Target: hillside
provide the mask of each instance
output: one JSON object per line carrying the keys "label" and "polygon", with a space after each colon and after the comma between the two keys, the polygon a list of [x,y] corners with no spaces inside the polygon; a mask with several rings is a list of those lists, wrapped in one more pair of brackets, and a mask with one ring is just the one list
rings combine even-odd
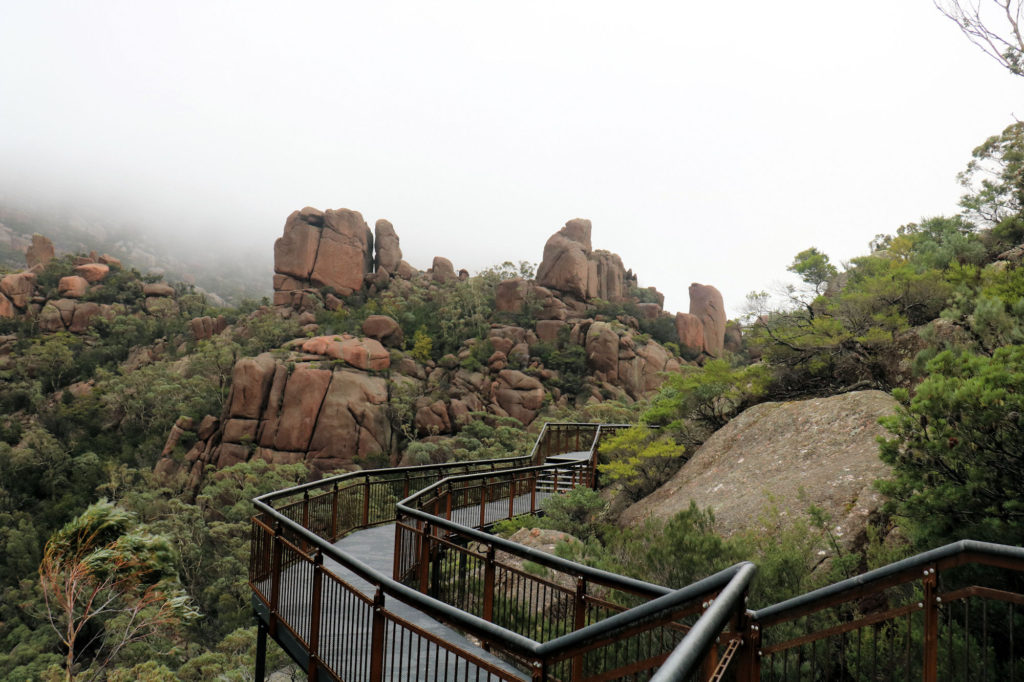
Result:
{"label": "hillside", "polygon": [[[519,519],[501,532],[542,525],[584,540],[555,550],[597,566],[677,587],[741,559],[755,559],[763,572],[752,598],[766,604],[889,558],[963,537],[1019,543],[1020,466],[1024,385],[1024,210],[1017,166],[1021,125],[1013,125],[986,148],[1002,180],[966,197],[962,215],[927,219],[875,238],[866,255],[841,268],[814,247],[797,253],[789,269],[803,280],[780,302],[755,292],[745,319],[729,321],[716,287],[693,283],[687,312],[664,311],[662,296],[613,253],[593,247],[599,237],[587,219],[571,219],[544,243],[538,267],[506,262],[473,275],[438,254],[426,272],[403,259],[399,229],[383,218],[372,229],[356,210],[303,208],[289,215],[273,248],[272,300],[232,306],[186,282],[135,269],[121,251],[65,249],[7,216],[0,238],[21,260],[0,273],[0,649],[0,677],[31,679],[71,671],[111,679],[204,679],[250,666],[254,644],[245,582],[251,497],[331,472],[525,454],[545,420],[642,423],[619,434],[602,449],[601,491],[568,494],[543,517]],[[104,529],[127,566],[147,565],[145,581],[135,575],[115,601],[129,610],[156,584],[166,609],[120,640],[117,614],[97,614],[86,626],[96,645],[61,644],[61,615],[47,615],[45,598],[59,581],[37,582],[39,565],[57,576],[75,556],[73,537],[84,525]]]}
{"label": "hillside", "polygon": [[266,250],[243,243],[233,245],[230,250],[213,250],[183,243],[146,222],[145,216],[137,222],[113,219],[99,212],[80,209],[53,209],[36,204],[24,205],[11,201],[0,200],[0,267],[14,270],[22,266],[33,234],[45,235],[53,243],[58,255],[88,254],[92,252],[109,254],[129,267],[160,275],[169,281],[190,283],[219,304],[237,305],[247,298],[257,300],[271,293],[268,281],[271,270],[271,260]]}

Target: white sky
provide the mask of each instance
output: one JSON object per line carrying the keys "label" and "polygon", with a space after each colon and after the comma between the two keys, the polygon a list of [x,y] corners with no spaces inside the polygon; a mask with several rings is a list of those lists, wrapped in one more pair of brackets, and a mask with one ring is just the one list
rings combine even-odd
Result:
{"label": "white sky", "polygon": [[967,41],[927,0],[668,2],[217,2],[0,0],[0,195],[21,192],[119,207],[118,214],[203,250],[252,245],[268,259],[288,213],[305,205],[359,209],[370,224],[382,216],[395,223],[406,259],[421,269],[439,254],[472,271],[506,260],[539,261],[546,238],[572,217],[592,219],[594,246],[620,253],[626,265],[667,295],[666,309],[686,311],[690,281],[715,284],[735,314],[746,293],[782,279],[795,253],[814,244],[838,261],[863,254],[871,237],[927,215],[953,212],[961,190],[954,180],[975,146],[1020,115],[1022,85]]}

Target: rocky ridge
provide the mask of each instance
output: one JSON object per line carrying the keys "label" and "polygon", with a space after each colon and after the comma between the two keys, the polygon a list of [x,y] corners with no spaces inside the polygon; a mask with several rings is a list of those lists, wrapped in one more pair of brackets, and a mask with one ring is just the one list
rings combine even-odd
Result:
{"label": "rocky ridge", "polygon": [[[659,388],[665,373],[723,352],[725,331],[724,307],[715,287],[695,284],[691,288],[691,326],[684,358],[640,331],[642,321],[662,319],[678,328],[677,318],[662,309],[663,297],[653,289],[639,290],[636,277],[615,254],[591,249],[591,221],[573,219],[547,241],[536,281],[516,277],[496,284],[493,319],[482,337],[465,339],[458,350],[436,360],[417,359],[411,352],[411,333],[386,314],[367,315],[357,334],[327,334],[315,323],[317,310],[346,311],[349,297],[371,300],[385,292],[390,297],[440,297],[470,276],[445,258],[436,256],[429,271],[419,272],[405,262],[394,225],[378,219],[373,233],[359,212],[343,209],[322,211],[309,207],[291,213],[275,246],[274,304],[278,315],[298,317],[312,338],[294,340],[278,351],[238,361],[233,371],[232,388],[225,411],[182,458],[170,443],[156,469],[163,474],[185,471],[195,486],[206,470],[257,457],[276,462],[304,461],[317,471],[398,463],[403,428],[421,438],[443,438],[458,432],[475,414],[513,418],[529,426],[547,404],[566,406],[613,399],[635,401]],[[573,393],[565,393],[562,370],[548,366],[535,350],[544,346],[580,350],[586,375]],[[607,302],[635,303],[642,319],[626,315],[611,317],[594,312]],[[400,413],[411,423],[402,427]]]}

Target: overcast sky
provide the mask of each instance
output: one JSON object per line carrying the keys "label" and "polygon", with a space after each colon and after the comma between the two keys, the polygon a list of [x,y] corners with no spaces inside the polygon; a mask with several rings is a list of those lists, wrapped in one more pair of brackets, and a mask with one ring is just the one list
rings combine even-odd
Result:
{"label": "overcast sky", "polygon": [[1023,85],[966,41],[928,0],[668,2],[253,2],[0,0],[0,193],[89,202],[208,251],[243,242],[268,255],[288,213],[305,205],[359,210],[370,224],[382,216],[394,222],[407,261],[422,269],[438,254],[473,272],[506,259],[539,262],[546,238],[574,216],[593,220],[593,246],[618,252],[644,285],[658,286],[672,311],[688,309],[687,286],[693,281],[717,285],[734,314],[746,293],[782,279],[795,253],[814,244],[838,261],[863,254],[872,236],[926,216],[954,212],[960,191],[955,179],[975,146],[1023,114]]}

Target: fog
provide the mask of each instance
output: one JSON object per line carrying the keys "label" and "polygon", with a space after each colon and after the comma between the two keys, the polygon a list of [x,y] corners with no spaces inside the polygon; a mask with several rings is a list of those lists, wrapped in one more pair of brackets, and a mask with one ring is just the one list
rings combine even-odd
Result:
{"label": "fog", "polygon": [[382,217],[394,222],[407,261],[424,269],[437,254],[472,272],[505,260],[539,262],[546,238],[572,217],[592,219],[594,246],[619,253],[644,286],[658,286],[670,310],[688,309],[687,286],[694,281],[717,285],[734,315],[748,291],[772,287],[797,252],[814,244],[838,262],[864,253],[872,236],[926,216],[954,212],[961,191],[955,180],[974,147],[1021,115],[1021,84],[975,48],[928,2],[794,0],[784,3],[444,2],[74,2],[0,0],[0,200],[82,207],[149,231],[171,246],[197,254],[225,253],[265,268],[288,213],[305,205],[359,210],[370,224]]}

